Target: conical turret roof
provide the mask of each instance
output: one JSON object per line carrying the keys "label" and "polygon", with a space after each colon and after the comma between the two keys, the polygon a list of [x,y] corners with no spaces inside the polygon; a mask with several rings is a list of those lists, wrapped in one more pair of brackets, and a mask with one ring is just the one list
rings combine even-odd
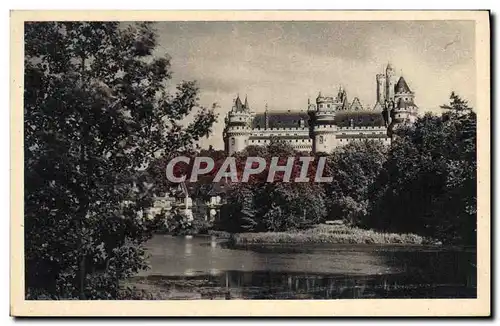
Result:
{"label": "conical turret roof", "polygon": [[411,93],[411,91],[408,85],[403,77],[399,77],[401,78],[399,79],[395,86],[395,93]]}
{"label": "conical turret roof", "polygon": [[241,110],[243,107],[243,105],[239,96],[240,95],[238,95],[235,102],[235,107],[239,110]]}
{"label": "conical turret roof", "polygon": [[247,96],[245,96],[245,104],[244,105],[245,109],[249,109],[249,104],[248,103]]}

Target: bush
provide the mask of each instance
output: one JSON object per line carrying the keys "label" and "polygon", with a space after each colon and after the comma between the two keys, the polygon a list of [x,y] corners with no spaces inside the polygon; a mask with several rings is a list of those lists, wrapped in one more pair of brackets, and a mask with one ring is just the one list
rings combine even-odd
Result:
{"label": "bush", "polygon": [[203,218],[192,218],[187,217],[184,213],[178,211],[173,213],[172,217],[167,220],[167,233],[175,235],[186,235],[207,234],[210,227],[211,227],[211,223],[207,221]]}

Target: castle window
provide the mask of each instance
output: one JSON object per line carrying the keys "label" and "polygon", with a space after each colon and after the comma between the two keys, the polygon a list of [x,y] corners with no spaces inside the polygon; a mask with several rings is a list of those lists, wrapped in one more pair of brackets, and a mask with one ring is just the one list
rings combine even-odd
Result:
{"label": "castle window", "polygon": [[233,138],[231,138],[231,145],[233,145],[234,147],[235,143],[235,139]]}
{"label": "castle window", "polygon": [[324,137],[322,136],[320,136],[319,141],[320,144],[323,144],[324,142]]}

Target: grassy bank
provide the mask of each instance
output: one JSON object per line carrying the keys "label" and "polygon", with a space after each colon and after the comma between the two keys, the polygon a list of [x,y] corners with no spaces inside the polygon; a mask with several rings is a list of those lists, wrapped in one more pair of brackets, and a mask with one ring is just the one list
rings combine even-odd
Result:
{"label": "grassy bank", "polygon": [[230,239],[232,234],[226,231],[214,230],[208,230],[208,235],[215,236],[218,238],[223,239]]}
{"label": "grassy bank", "polygon": [[284,232],[243,233],[233,234],[231,238],[235,245],[268,244],[316,244],[320,243],[337,244],[410,244],[414,245],[431,244],[431,240],[415,234],[406,234],[384,233],[341,225],[332,225],[320,224],[310,229],[304,230]]}

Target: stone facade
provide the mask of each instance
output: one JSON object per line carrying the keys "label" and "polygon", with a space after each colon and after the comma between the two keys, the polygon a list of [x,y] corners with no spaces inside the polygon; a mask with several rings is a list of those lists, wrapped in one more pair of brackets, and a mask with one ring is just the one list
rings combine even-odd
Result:
{"label": "stone facade", "polygon": [[247,98],[242,102],[239,96],[234,100],[232,108],[225,118],[224,140],[226,153],[231,155],[251,145],[264,146],[274,137],[285,140],[297,150],[305,152],[330,152],[338,146],[342,146],[350,142],[363,139],[374,139],[386,144],[390,144],[392,133],[399,125],[415,122],[419,109],[414,103],[414,94],[402,76],[396,81],[394,70],[389,63],[384,74],[376,74],[376,88],[377,100],[372,109],[364,108],[360,100],[356,98],[349,102],[346,90],[341,87],[336,96],[323,96],[321,91],[313,104],[309,99],[307,109],[279,111],[271,110],[266,107],[264,113],[256,113],[251,109]]}

